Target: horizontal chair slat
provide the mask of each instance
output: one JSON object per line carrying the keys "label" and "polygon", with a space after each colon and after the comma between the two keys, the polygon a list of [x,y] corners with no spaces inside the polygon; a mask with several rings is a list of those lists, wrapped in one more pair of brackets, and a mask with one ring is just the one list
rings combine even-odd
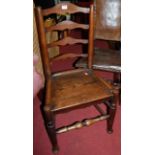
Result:
{"label": "horizontal chair slat", "polygon": [[64,46],[69,44],[70,45],[80,43],[87,44],[88,42],[88,40],[86,39],[78,39],[70,37],[66,37],[58,41],[53,42],[47,45],[48,47],[49,48],[55,46]]}
{"label": "horizontal chair slat", "polygon": [[79,12],[84,13],[89,13],[90,9],[89,8],[85,8],[77,6],[71,3],[65,2],[61,2],[61,3],[55,6],[51,9],[50,8],[48,9],[44,9],[43,11],[43,15],[46,16],[50,15],[51,14],[67,14],[67,13],[71,14],[76,13],[81,13]]}
{"label": "horizontal chair slat", "polygon": [[65,53],[67,54],[63,54],[50,59],[50,61],[56,60],[54,61],[67,59],[69,58],[82,57],[86,57],[89,55],[85,54],[81,54],[71,53]]}
{"label": "horizontal chair slat", "polygon": [[60,30],[62,31],[68,29],[70,30],[78,28],[85,29],[89,29],[89,25],[85,24],[82,24],[74,22],[67,20],[65,21],[63,21],[53,26],[48,27],[47,26],[45,30],[47,31]]}

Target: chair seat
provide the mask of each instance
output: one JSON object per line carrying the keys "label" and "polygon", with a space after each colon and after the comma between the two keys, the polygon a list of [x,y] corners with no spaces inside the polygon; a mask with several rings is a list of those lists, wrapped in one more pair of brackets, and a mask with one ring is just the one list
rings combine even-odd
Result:
{"label": "chair seat", "polygon": [[92,70],[84,69],[77,69],[77,70],[58,73],[54,74],[52,77],[52,83],[54,88],[53,92],[54,91],[52,98],[52,102],[49,104],[53,104],[54,105],[52,111],[57,111],[71,107],[79,106],[80,105],[89,103],[95,101],[100,100],[113,96],[109,89],[103,81],[101,81],[93,74]]}
{"label": "chair seat", "polygon": [[[116,72],[121,72],[121,52],[119,51],[108,49],[100,49],[96,48],[95,51],[93,64],[93,68],[96,69],[109,71]],[[82,58],[76,63],[76,67],[85,68],[87,67],[87,58]]]}

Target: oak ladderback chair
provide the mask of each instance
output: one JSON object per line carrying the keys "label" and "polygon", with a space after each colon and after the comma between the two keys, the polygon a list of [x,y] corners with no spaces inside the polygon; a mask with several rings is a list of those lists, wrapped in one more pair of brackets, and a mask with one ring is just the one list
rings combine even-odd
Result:
{"label": "oak ladderback chair", "polygon": [[[45,84],[45,98],[43,108],[45,123],[46,128],[50,139],[53,146],[53,152],[57,152],[59,148],[57,140],[57,134],[76,129],[80,128],[84,126],[88,126],[102,120],[107,120],[107,129],[108,133],[112,133],[113,129],[112,130],[116,109],[117,95],[118,93],[116,89],[108,83],[102,79],[98,78],[94,73],[92,68],[93,58],[93,45],[94,40],[93,38],[94,32],[94,28],[93,5],[90,6],[90,8],[86,8],[80,7],[68,2],[62,2],[51,8],[45,9],[41,9],[41,7],[36,7],[35,10],[38,32],[44,71],[46,81]],[[56,60],[65,59],[78,56],[84,56],[82,55],[73,53],[67,53],[56,57],[50,60],[48,54],[48,48],[56,46],[60,46],[71,45],[74,44],[88,44],[88,67],[83,69],[78,69],[63,71],[56,73],[52,73],[50,65]],[[76,108],[83,108],[91,105],[94,105],[98,111],[99,111],[100,115],[92,118],[82,120],[71,125],[56,129],[55,120],[56,114],[63,112],[67,112],[75,109]],[[66,20],[61,22],[56,25],[47,28],[44,24],[44,17],[50,14],[73,14],[76,13],[80,13],[89,14],[89,24],[87,25]],[[79,39],[68,36],[57,41],[50,43],[46,43],[46,32],[59,30],[60,31],[76,29],[88,29],[89,33],[89,39]],[[98,104],[102,102],[106,105],[108,111],[104,112],[103,111]]]}

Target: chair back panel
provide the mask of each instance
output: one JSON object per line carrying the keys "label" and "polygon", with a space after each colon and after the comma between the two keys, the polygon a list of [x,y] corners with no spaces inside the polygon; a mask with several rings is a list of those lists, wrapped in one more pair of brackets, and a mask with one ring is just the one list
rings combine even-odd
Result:
{"label": "chair back panel", "polygon": [[[71,45],[80,43],[84,44],[88,44],[88,67],[89,69],[92,68],[93,53],[93,49],[94,43],[93,45],[94,39],[94,18],[93,13],[94,15],[93,6],[94,5],[89,6],[91,7],[89,8],[80,7],[68,2],[62,2],[51,8],[45,9],[41,9],[40,7],[36,7],[35,9],[36,13],[36,18],[38,27],[38,31],[40,38],[39,37],[40,43],[42,56],[44,65],[45,75],[49,76],[51,74],[50,67],[50,62],[51,64],[48,54],[48,48],[50,48],[56,46],[60,46]],[[73,14],[75,13],[80,13],[89,14],[89,25],[85,24],[77,23],[70,20],[68,20],[60,22],[53,26],[47,27],[45,27],[44,22],[44,18],[45,16],[49,16],[51,14],[65,15],[66,14]],[[53,42],[47,43],[46,38],[46,32],[53,31],[62,31],[67,30],[78,29],[78,28],[87,30],[88,28],[89,32],[89,36],[88,39],[76,38],[74,38],[70,36],[65,37],[59,40]],[[68,56],[69,57],[60,55],[60,58],[77,57],[82,56],[82,53],[80,56],[79,54],[67,53]],[[56,60],[58,60],[58,56],[57,55]],[[52,58],[52,61],[54,61],[54,58]]]}
{"label": "chair back panel", "polygon": [[95,20],[96,18],[95,27],[95,38],[98,39],[103,39],[107,40],[120,41],[121,35],[121,0],[96,0],[95,6],[96,10],[95,13],[96,11]]}

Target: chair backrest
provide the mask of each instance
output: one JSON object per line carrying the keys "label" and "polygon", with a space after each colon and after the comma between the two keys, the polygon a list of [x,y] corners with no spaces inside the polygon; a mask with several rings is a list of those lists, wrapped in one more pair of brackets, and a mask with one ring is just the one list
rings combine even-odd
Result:
{"label": "chair backrest", "polygon": [[95,19],[96,19],[95,26],[95,38],[98,39],[111,40],[116,41],[120,41],[121,37],[121,0],[96,0],[95,3],[95,8],[96,12]]}
{"label": "chair backrest", "polygon": [[[51,8],[45,9],[40,8],[42,7],[36,7],[35,10],[37,24],[39,37],[41,52],[44,70],[45,77],[47,78],[51,75],[51,71],[50,62],[51,64],[48,53],[48,48],[50,48],[56,46],[61,46],[77,44],[77,43],[88,44],[88,68],[91,69],[92,67],[93,53],[93,49],[94,43],[93,45],[94,39],[94,19],[93,15],[94,13],[93,9],[93,5],[90,5],[90,8],[86,8],[77,6],[76,5],[69,2],[64,2],[60,3]],[[51,14],[65,15],[68,14],[74,14],[76,13],[80,13],[89,14],[89,25],[78,23],[74,22],[70,20],[63,21],[53,26],[48,27],[45,27],[44,22],[44,17],[48,16]],[[86,39],[79,39],[68,36],[63,38],[60,40],[52,42],[47,44],[46,37],[46,32],[53,31],[62,31],[67,30],[78,29],[76,28],[87,29],[89,30],[89,35],[88,40]],[[68,54],[68,56],[73,57],[80,56],[82,55],[74,54]],[[66,56],[63,55],[60,55],[59,57],[60,59]]]}

